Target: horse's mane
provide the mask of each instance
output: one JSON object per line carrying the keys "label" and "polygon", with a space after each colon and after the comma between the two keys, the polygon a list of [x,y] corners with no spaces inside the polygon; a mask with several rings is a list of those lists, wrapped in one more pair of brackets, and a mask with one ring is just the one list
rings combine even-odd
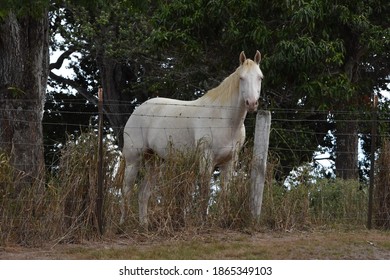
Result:
{"label": "horse's mane", "polygon": [[238,93],[239,81],[240,74],[243,70],[241,69],[244,67],[250,67],[256,63],[248,58],[244,63],[237,68],[235,72],[234,72],[223,80],[220,85],[212,89],[211,89],[198,99],[200,103],[205,103],[212,104],[217,102],[222,105],[232,101],[231,96]]}
{"label": "horse's mane", "polygon": [[238,92],[239,82],[239,72],[238,70],[242,66],[238,67],[236,71],[227,77],[216,87],[206,92],[203,96],[198,99],[200,103],[206,103],[211,104],[217,102],[223,104],[225,104],[231,100],[231,95],[236,93]]}

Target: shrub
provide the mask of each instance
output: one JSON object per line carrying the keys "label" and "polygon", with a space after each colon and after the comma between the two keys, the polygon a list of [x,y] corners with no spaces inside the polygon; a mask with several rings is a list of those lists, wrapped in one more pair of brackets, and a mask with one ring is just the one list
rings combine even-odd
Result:
{"label": "shrub", "polygon": [[262,222],[273,229],[278,229],[289,230],[294,228],[303,229],[313,226],[320,226],[340,224],[349,225],[357,225],[365,223],[367,216],[367,206],[368,198],[366,186],[362,186],[356,181],[335,179],[318,179],[314,182],[302,182],[289,189],[279,183],[270,184],[266,185],[264,192],[264,198],[262,212]]}
{"label": "shrub", "polygon": [[334,223],[349,224],[365,224],[367,217],[367,207],[368,201],[367,186],[358,184],[360,182],[353,180],[347,180],[321,179],[313,187],[310,196],[310,207],[312,219],[315,224],[330,224]]}

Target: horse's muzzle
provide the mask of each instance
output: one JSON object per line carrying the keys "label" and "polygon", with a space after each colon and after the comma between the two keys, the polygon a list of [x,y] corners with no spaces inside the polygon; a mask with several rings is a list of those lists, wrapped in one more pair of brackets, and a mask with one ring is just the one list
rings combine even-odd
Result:
{"label": "horse's muzzle", "polygon": [[246,100],[246,107],[249,113],[250,112],[256,112],[258,107],[258,100],[252,101]]}

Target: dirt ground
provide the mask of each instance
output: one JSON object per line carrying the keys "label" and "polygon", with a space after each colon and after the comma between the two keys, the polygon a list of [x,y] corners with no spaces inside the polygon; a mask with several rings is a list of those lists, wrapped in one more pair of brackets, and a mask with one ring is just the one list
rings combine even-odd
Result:
{"label": "dirt ground", "polygon": [[332,230],[295,231],[289,232],[241,232],[226,230],[214,230],[190,232],[169,237],[154,236],[149,234],[119,235],[97,241],[90,241],[74,244],[50,244],[37,248],[31,248],[14,245],[0,248],[0,259],[117,259],[272,259],[280,260],[287,259],[384,259],[390,260],[390,232],[374,230]]}

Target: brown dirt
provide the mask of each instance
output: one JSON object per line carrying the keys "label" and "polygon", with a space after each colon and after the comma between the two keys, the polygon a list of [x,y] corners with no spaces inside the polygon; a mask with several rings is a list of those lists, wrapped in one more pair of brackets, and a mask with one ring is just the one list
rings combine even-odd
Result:
{"label": "brown dirt", "polygon": [[91,241],[74,244],[50,244],[37,248],[28,248],[16,245],[0,247],[0,259],[390,259],[390,232],[374,230],[325,230],[282,232],[263,232],[247,233],[232,231],[214,230],[216,231],[186,233],[167,238],[143,234],[129,236],[119,235],[112,238],[98,241]]}

